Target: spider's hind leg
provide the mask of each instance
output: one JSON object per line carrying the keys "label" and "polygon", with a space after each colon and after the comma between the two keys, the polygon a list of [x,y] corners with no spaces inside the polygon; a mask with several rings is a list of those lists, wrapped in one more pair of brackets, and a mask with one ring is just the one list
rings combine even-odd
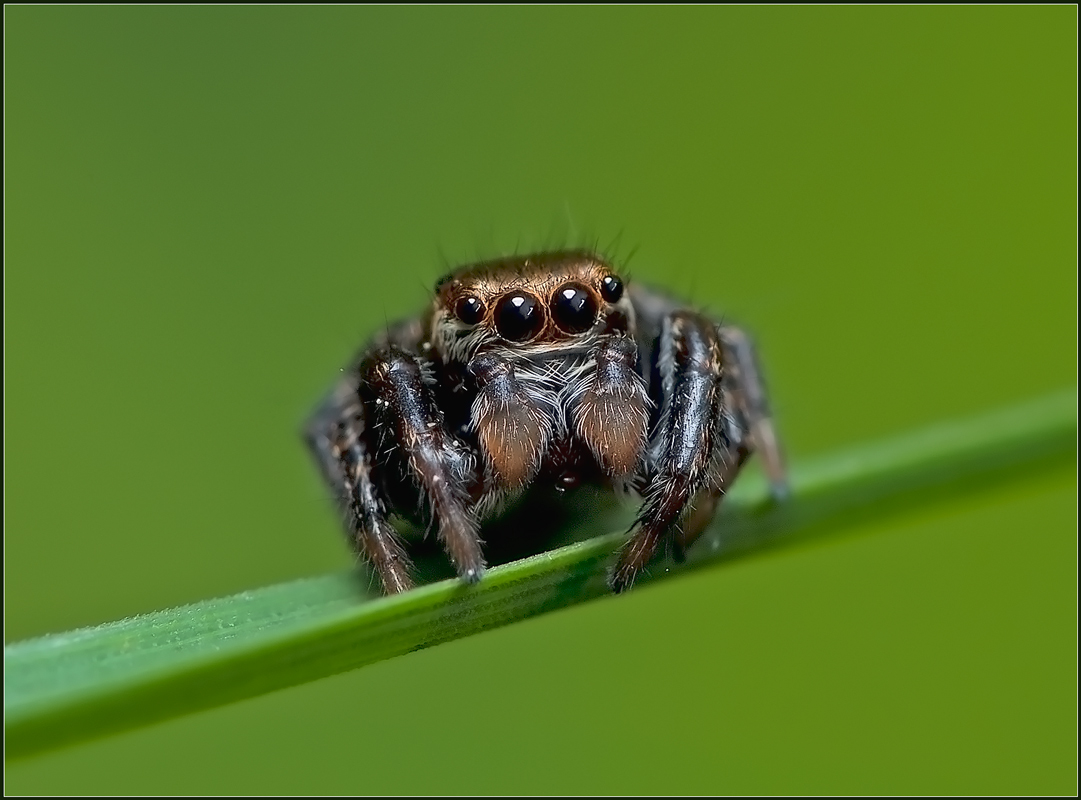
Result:
{"label": "spider's hind leg", "polygon": [[723,370],[721,380],[723,440],[727,448],[718,465],[716,479],[691,500],[692,509],[682,520],[674,542],[675,560],[683,560],[685,551],[705,530],[711,521],[725,489],[735,478],[750,455],[756,452],[761,456],[773,499],[779,501],[785,499],[789,491],[784,455],[769,410],[768,400],[753,344],[750,338],[742,329],[732,326],[722,326],[719,331],[722,348]]}
{"label": "spider's hind leg", "polygon": [[685,562],[687,549],[705,532],[714,517],[725,490],[735,478],[751,452],[743,447],[738,447],[734,452],[725,454],[716,472],[716,477],[700,490],[689,502],[689,510],[678,523],[673,540],[672,558],[677,562]]}
{"label": "spider's hind leg", "polygon": [[335,493],[346,516],[345,525],[353,546],[371,565],[388,595],[412,589],[411,563],[396,532],[389,522],[387,508],[373,480],[373,462],[367,437],[368,426],[355,382],[345,381],[337,389],[332,397],[316,411],[306,427],[304,437],[322,471],[325,480]]}
{"label": "spider's hind leg", "polygon": [[724,382],[729,406],[738,419],[740,425],[749,432],[748,452],[757,451],[763,460],[763,468],[769,481],[773,498],[779,500],[786,498],[789,491],[784,455],[771,418],[766,391],[753,343],[750,338],[742,329],[732,326],[722,326],[719,331],[724,350],[725,372]]}

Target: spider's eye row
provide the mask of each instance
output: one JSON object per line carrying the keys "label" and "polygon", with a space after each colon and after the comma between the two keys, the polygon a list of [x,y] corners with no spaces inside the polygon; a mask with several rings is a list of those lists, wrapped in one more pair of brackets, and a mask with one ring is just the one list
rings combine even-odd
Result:
{"label": "spider's eye row", "polygon": [[474,325],[480,322],[483,318],[485,311],[484,303],[479,298],[472,296],[468,296],[460,299],[455,308],[455,312],[458,318],[463,322],[470,325]]}
{"label": "spider's eye row", "polygon": [[543,326],[544,321],[541,307],[533,296],[523,292],[514,292],[505,296],[496,307],[495,315],[496,327],[503,337],[511,341],[524,341],[536,335]]}
{"label": "spider's eye row", "polygon": [[624,287],[622,281],[616,275],[609,275],[601,280],[601,293],[605,300],[611,303],[615,303],[619,301],[623,294]]}
{"label": "spider's eye row", "polygon": [[598,309],[591,293],[582,285],[575,283],[568,283],[559,288],[552,297],[552,314],[558,327],[569,333],[581,333],[589,329],[595,322]]}

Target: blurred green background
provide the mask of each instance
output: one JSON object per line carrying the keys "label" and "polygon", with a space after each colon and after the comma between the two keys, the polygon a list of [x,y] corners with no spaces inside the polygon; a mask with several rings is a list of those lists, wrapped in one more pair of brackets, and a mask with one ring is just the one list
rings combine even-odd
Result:
{"label": "blurred green background", "polygon": [[[445,264],[547,245],[615,242],[634,278],[661,284],[750,328],[760,342],[781,429],[794,459],[1076,385],[1076,8],[548,8],[6,7],[5,638],[10,641],[349,566],[333,509],[297,436],[299,424],[364,338],[385,320],[418,311]],[[1076,470],[1066,470],[721,567],[276,694],[11,765],[8,793],[1076,793]]]}

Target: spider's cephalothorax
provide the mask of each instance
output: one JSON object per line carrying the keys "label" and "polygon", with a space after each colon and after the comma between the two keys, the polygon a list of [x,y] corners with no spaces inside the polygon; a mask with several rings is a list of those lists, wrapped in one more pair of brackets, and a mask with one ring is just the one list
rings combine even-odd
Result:
{"label": "spider's cephalothorax", "polygon": [[720,498],[752,451],[760,451],[776,494],[785,490],[784,468],[751,343],[746,335],[648,290],[625,285],[613,266],[591,251],[557,251],[485,262],[466,267],[438,281],[431,307],[423,317],[397,324],[370,343],[307,425],[306,438],[345,511],[349,538],[375,569],[388,593],[411,588],[410,561],[388,518],[392,515],[432,519],[460,577],[469,582],[481,579],[485,564],[478,533],[480,522],[508,498],[539,484],[566,489],[588,482],[635,491],[644,499],[631,536],[620,552],[609,582],[616,592],[629,587],[668,534],[683,548],[707,525]]}

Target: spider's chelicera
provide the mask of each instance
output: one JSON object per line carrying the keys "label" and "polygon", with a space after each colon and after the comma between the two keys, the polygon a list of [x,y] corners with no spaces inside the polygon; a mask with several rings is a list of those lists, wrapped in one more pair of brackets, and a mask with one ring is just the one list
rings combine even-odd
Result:
{"label": "spider's chelicera", "polygon": [[588,482],[636,493],[643,501],[629,539],[616,556],[609,583],[616,592],[629,588],[668,535],[685,548],[703,531],[724,492],[752,452],[759,451],[776,494],[785,491],[784,467],[752,345],[746,334],[637,285],[628,285],[604,259],[589,251],[557,251],[470,265],[438,281],[432,305],[423,316],[394,325],[371,341],[307,424],[305,437],[345,511],[348,536],[391,594],[412,587],[411,563],[390,519],[392,515],[432,520],[459,576],[468,583],[480,580],[486,568],[479,525],[505,502],[535,485],[569,488]]}

